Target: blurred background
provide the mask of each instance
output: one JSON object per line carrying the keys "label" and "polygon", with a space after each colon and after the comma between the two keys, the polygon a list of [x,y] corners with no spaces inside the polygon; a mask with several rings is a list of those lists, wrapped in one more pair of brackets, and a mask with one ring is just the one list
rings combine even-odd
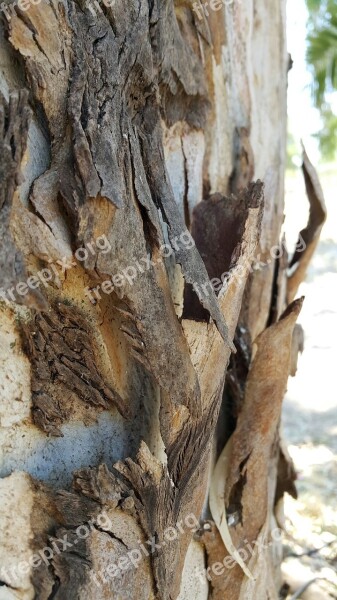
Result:
{"label": "blurred background", "polygon": [[301,168],[301,138],[311,161],[317,169],[325,196],[328,214],[319,245],[300,291],[306,298],[299,321],[305,331],[305,351],[299,360],[297,375],[289,380],[283,418],[283,432],[298,474],[297,486],[299,497],[297,502],[287,495],[285,505],[287,533],[285,544],[284,576],[290,587],[285,586],[284,598],[311,600],[326,600],[337,597],[337,391],[335,368],[337,372],[337,100],[337,0],[293,0],[288,2],[288,50],[294,63],[289,73],[288,106],[288,155],[286,185],[286,217],[284,226],[289,250],[293,249],[300,231],[307,223],[309,207]]}

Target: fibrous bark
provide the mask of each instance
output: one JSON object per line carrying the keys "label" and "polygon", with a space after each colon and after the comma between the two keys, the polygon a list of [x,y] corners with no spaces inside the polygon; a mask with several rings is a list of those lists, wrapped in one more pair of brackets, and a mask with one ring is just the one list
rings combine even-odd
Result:
{"label": "fibrous bark", "polygon": [[[228,555],[227,545],[269,539],[274,520],[274,506],[293,485],[279,438],[281,404],[289,371],[294,372],[300,336],[292,336],[301,301],[288,306],[287,279],[288,255],[276,259],[270,250],[280,242],[283,213],[283,184],[287,56],[284,44],[284,2],[232,3],[207,14],[201,3],[175,0],[97,2],[80,0],[43,0],[23,9],[20,3],[3,12],[4,60],[1,136],[1,172],[4,183],[1,196],[1,312],[3,355],[1,438],[4,460],[0,490],[4,525],[1,580],[6,597],[50,599],[101,598],[181,600],[229,597],[237,599],[277,597],[277,579],[263,577],[264,563],[277,574],[277,564],[265,550],[213,581],[193,575]],[[11,541],[18,531],[11,517],[16,511],[24,524],[16,544]],[[43,548],[53,548],[52,556],[33,562]],[[141,546],[152,549],[134,564]],[[223,471],[220,457],[230,455],[231,463]],[[54,546],[66,536],[68,543],[58,552]],[[16,568],[19,560],[29,562],[22,572]],[[218,517],[228,520],[225,535]],[[207,515],[209,527],[203,530],[201,520]],[[77,533],[89,526],[85,540]],[[214,501],[214,488],[224,486]],[[167,531],[179,533],[167,540]]]}

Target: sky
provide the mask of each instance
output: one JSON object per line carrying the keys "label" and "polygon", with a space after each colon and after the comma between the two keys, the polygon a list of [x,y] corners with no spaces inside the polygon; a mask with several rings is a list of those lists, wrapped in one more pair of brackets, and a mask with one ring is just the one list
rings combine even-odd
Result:
{"label": "sky", "polygon": [[307,69],[305,60],[306,48],[306,32],[307,10],[304,0],[288,0],[287,5],[287,25],[288,51],[291,55],[294,63],[288,77],[288,108],[289,130],[294,136],[295,140],[298,142],[302,139],[309,155],[312,161],[317,163],[320,157],[317,140],[311,136],[319,130],[321,123],[318,110],[314,108],[312,104],[310,87],[311,75]]}

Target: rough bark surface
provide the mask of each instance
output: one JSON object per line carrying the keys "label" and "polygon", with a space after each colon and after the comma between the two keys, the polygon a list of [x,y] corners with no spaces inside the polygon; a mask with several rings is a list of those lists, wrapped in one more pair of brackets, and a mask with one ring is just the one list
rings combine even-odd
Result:
{"label": "rough bark surface", "polygon": [[[281,241],[286,117],[286,57],[284,1],[231,3],[210,11],[189,0],[121,0],[96,2],[92,0],[29,0],[27,7],[14,3],[2,8],[1,37],[0,173],[1,361],[1,526],[1,598],[42,599],[128,599],[187,600],[276,598],[279,586],[277,544],[271,537],[276,507],[285,491],[294,492],[293,475],[287,454],[280,445],[279,422],[287,376],[294,373],[302,335],[293,333],[301,301],[292,302],[308,261],[296,254],[297,274],[288,280],[288,255],[276,259],[270,250]],[[313,211],[305,239],[312,249],[319,232],[321,199],[312,169],[305,157],[305,175]],[[212,578],[204,571],[241,549],[246,540],[251,544],[268,540],[267,547]]]}

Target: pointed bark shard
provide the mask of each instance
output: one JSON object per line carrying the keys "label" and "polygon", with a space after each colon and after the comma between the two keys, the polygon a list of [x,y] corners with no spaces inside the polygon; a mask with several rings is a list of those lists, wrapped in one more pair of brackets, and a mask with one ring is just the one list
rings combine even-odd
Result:
{"label": "pointed bark shard", "polygon": [[294,269],[288,280],[288,301],[291,302],[295,297],[299,287],[305,277],[307,269],[318,244],[321,231],[327,216],[324,195],[316,170],[309,159],[303,144],[303,163],[302,168],[305,182],[306,190],[310,206],[309,219],[306,227],[300,232],[295,252],[290,262],[289,267]]}

